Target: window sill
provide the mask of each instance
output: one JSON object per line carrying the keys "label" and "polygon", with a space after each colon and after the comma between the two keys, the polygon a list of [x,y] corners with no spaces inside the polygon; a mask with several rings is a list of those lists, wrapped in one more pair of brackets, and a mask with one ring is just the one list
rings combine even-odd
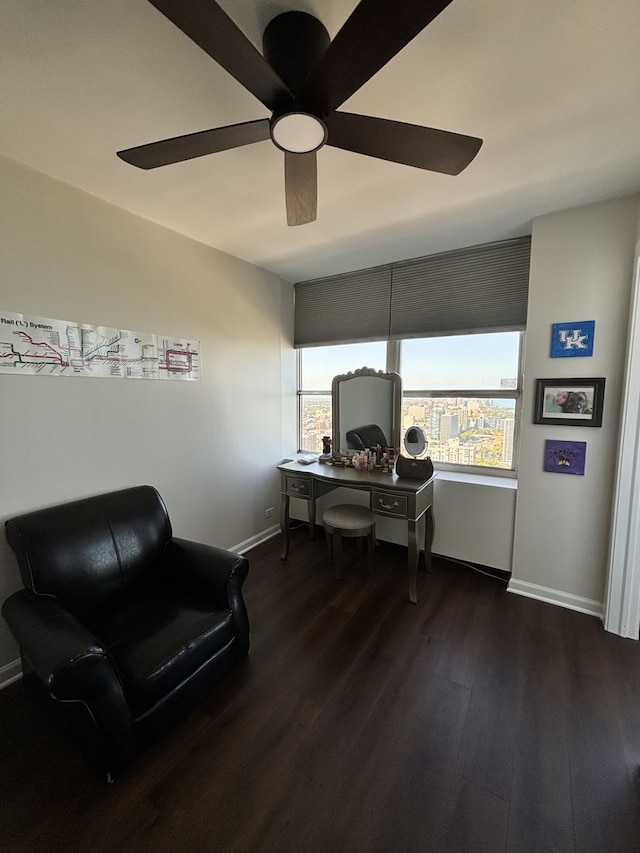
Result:
{"label": "window sill", "polygon": [[439,470],[436,469],[437,480],[451,482],[459,482],[472,485],[478,485],[517,490],[518,484],[517,479],[509,477],[476,474]]}

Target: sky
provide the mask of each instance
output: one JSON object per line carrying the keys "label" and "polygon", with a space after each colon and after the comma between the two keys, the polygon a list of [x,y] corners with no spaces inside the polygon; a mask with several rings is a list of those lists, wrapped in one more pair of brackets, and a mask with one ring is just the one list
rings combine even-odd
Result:
{"label": "sky", "polygon": [[[403,390],[454,389],[499,389],[501,379],[516,379],[518,369],[518,349],[520,336],[518,332],[509,332],[408,340],[403,342],[402,362]],[[364,366],[378,370],[386,370],[386,341],[302,349],[303,369],[302,390],[331,390],[332,376],[355,370]]]}

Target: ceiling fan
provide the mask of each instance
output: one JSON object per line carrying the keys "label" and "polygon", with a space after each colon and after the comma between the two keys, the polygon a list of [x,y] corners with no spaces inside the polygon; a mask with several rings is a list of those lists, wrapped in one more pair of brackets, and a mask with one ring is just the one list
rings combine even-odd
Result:
{"label": "ceiling fan", "polygon": [[302,225],[317,219],[317,150],[327,145],[418,168],[456,176],[472,161],[483,143],[481,139],[447,131],[390,120],[338,111],[340,106],[450,4],[453,0],[361,0],[332,42],[322,22],[306,12],[292,11],[281,13],[268,23],[263,35],[263,56],[214,0],[148,0],[155,7],[226,70],[271,111],[271,117],[197,132],[118,151],[118,157],[139,168],[150,169],[269,139],[284,152],[287,224]]}

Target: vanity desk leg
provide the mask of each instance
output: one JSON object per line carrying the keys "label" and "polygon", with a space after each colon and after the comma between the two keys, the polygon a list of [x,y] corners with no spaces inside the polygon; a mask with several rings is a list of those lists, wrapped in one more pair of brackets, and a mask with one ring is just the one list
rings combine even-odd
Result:
{"label": "vanity desk leg", "polygon": [[[290,538],[289,534],[290,518],[290,495],[287,493],[282,493],[280,503],[280,525],[282,536],[281,560],[287,560]],[[313,541],[315,532],[316,510],[316,502],[314,498],[309,498],[307,502],[309,529],[309,538]]]}
{"label": "vanity desk leg", "polygon": [[433,571],[432,558],[432,548],[434,536],[434,527],[433,508],[431,505],[427,510],[425,516],[425,536],[424,549],[425,569],[428,573]]}
{"label": "vanity desk leg", "polygon": [[[414,520],[408,519],[408,563],[409,585],[409,598],[411,602],[417,604],[417,573],[420,557],[420,550],[417,533],[420,519]],[[429,573],[432,569],[431,550],[434,532],[432,508],[430,505],[424,515],[425,522],[424,553],[425,570]]]}
{"label": "vanity desk leg", "polygon": [[409,586],[409,599],[412,603],[417,604],[417,571],[420,553],[417,537],[417,526],[419,521],[409,519],[407,523],[408,527],[408,564]]}
{"label": "vanity desk leg", "polygon": [[290,524],[289,511],[290,499],[288,494],[282,494],[280,502],[280,525],[282,536],[282,541],[281,560],[286,560],[287,558],[289,545],[289,522]]}

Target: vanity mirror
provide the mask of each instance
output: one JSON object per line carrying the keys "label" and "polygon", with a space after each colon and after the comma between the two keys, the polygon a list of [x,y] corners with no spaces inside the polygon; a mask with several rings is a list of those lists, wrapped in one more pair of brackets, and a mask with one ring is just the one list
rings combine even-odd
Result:
{"label": "vanity mirror", "polygon": [[[332,382],[332,412],[333,430],[332,441],[334,454],[352,454],[356,449],[360,449],[357,436],[361,436],[365,446],[380,443],[394,449],[398,453],[400,449],[402,386],[400,375],[363,367],[352,372],[335,376]],[[348,437],[347,432],[356,434]]]}

